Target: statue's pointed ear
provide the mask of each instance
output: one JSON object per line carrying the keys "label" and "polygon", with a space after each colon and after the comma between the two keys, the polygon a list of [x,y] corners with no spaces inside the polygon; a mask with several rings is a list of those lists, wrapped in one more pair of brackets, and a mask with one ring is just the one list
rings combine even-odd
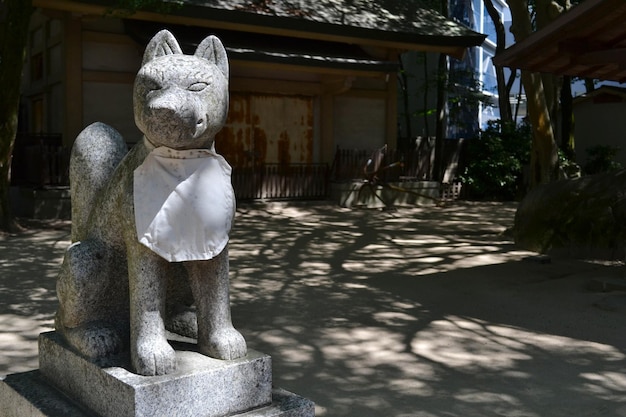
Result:
{"label": "statue's pointed ear", "polygon": [[149,42],[144,53],[142,64],[142,66],[158,57],[173,54],[182,54],[182,51],[175,37],[168,30],[160,30]]}
{"label": "statue's pointed ear", "polygon": [[195,56],[205,59],[215,64],[228,80],[229,74],[229,66],[225,48],[219,39],[215,36],[211,35],[203,40],[199,45],[195,53]]}

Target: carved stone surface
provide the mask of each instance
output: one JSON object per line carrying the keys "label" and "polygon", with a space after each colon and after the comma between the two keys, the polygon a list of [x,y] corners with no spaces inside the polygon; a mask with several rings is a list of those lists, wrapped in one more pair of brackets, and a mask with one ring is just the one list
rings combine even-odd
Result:
{"label": "carved stone surface", "polygon": [[200,43],[194,56],[184,56],[172,34],[162,30],[150,41],[135,83],[134,104],[136,122],[145,137],[128,152],[121,136],[112,128],[99,122],[89,126],[78,136],[72,152],[70,174],[73,213],[71,246],[67,249],[57,282],[59,305],[55,320],[56,332],[42,333],[39,339],[40,370],[0,378],[0,415],[9,417],[96,416],[313,417],[315,412],[313,402],[281,389],[272,389],[271,357],[254,351],[248,352],[244,338],[233,326],[230,315],[228,237],[236,206],[230,179],[231,167],[214,150],[214,136],[225,123],[228,106],[228,63],[222,43],[212,35]]}
{"label": "carved stone surface", "polygon": [[78,417],[96,417],[95,413],[90,413],[78,404],[71,401],[56,388],[52,386],[38,370],[9,375],[0,380],[0,416],[5,417],[45,417],[49,416]]}
{"label": "carved stone surface", "polygon": [[557,181],[535,187],[520,203],[516,213],[513,234],[516,244],[523,248],[547,254],[587,259],[602,259],[623,260],[626,253],[626,227],[624,227],[626,216],[626,201],[623,196],[626,192],[626,170],[616,172],[584,176],[580,178]]}
{"label": "carved stone surface", "polygon": [[[32,371],[27,373],[16,374],[7,376],[5,380],[0,380],[0,403],[2,407],[3,417],[102,417],[75,403],[68,397],[49,384],[46,378],[38,371]],[[272,401],[269,405],[241,413],[228,415],[228,417],[313,417],[315,412],[314,402],[282,389],[277,388],[272,390]]]}
{"label": "carved stone surface", "polygon": [[[134,371],[142,375],[160,375],[173,372],[176,367],[176,353],[166,339],[166,327],[198,339],[198,350],[204,354],[219,359],[235,359],[246,355],[246,342],[230,321],[227,236],[234,213],[234,195],[230,181],[230,168],[214,149],[214,136],[225,124],[228,108],[228,63],[224,47],[216,37],[210,36],[199,45],[194,55],[183,55],[177,42],[169,32],[161,31],[149,42],[134,87],[134,107],[136,123],[145,137],[127,153],[121,135],[102,123],[91,124],[78,137],[73,149],[70,174],[73,214],[72,244],[66,254],[56,288],[60,304],[56,319],[56,329],[74,349],[93,362],[129,350]],[[217,170],[212,175],[221,183],[210,196],[193,188],[194,181],[207,170]],[[161,170],[153,185],[149,179],[138,182],[135,172],[141,172],[154,150],[163,157],[152,164]],[[156,192],[144,192],[138,201],[138,186],[143,192],[148,187],[172,187],[168,193],[175,197],[162,202],[149,200]],[[181,258],[158,252],[157,247],[186,248]],[[154,215],[159,227],[155,229],[137,230],[137,224],[149,224],[144,215]],[[211,250],[203,250],[206,241],[215,242]],[[198,220],[186,214],[201,211]],[[179,230],[185,230],[194,236],[180,236]],[[151,210],[160,203],[164,208]]]}
{"label": "carved stone surface", "polygon": [[270,405],[272,401],[272,384],[271,357],[252,350],[243,358],[231,361],[213,359],[198,353],[193,345],[179,341],[170,342],[176,347],[177,370],[167,375],[146,377],[128,371],[128,355],[122,355],[107,367],[100,367],[74,353],[54,331],[40,335],[40,372],[51,382],[68,396],[99,415],[124,417],[155,416],[200,416],[211,417],[231,415]]}
{"label": "carved stone surface", "polygon": [[48,332],[40,335],[40,370],[11,375],[0,381],[0,414],[4,417],[74,417],[123,416],[238,417],[314,417],[315,409],[313,402],[285,390],[272,387],[271,357],[251,350],[246,357],[230,361],[215,360],[199,353],[181,338],[173,342],[177,348],[177,361],[180,367],[172,374],[150,377],[141,376],[128,371],[128,354],[118,356],[106,367],[101,367],[87,360],[72,350],[56,332]]}

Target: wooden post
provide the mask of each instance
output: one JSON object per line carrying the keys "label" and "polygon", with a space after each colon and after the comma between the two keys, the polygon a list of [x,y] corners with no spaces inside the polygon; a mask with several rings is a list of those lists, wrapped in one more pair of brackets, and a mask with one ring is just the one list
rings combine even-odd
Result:
{"label": "wooden post", "polygon": [[83,99],[82,95],[83,85],[82,44],[82,25],[81,20],[67,13],[65,20],[64,35],[65,57],[64,102],[63,144],[68,147],[72,145],[76,137],[84,127],[83,124]]}

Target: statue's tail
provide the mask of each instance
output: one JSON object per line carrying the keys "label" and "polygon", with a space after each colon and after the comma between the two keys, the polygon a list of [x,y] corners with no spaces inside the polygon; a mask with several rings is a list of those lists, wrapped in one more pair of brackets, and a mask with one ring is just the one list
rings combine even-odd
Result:
{"label": "statue's tail", "polygon": [[117,166],[128,151],[127,147],[120,133],[104,123],[96,122],[86,127],[78,136],[73,146],[70,161],[71,210],[72,214],[72,241],[75,242],[83,239],[86,232],[86,224],[95,205],[94,203],[97,197],[105,188]]}

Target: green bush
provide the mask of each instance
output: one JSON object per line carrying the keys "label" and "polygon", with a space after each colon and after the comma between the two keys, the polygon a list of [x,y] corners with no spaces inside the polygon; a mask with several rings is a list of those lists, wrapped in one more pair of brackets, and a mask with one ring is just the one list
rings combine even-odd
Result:
{"label": "green bush", "polygon": [[512,200],[520,197],[524,191],[523,182],[523,167],[529,164],[531,140],[531,129],[527,122],[517,125],[502,123],[498,120],[489,121],[487,127],[479,136],[468,141],[465,157],[465,168],[461,176],[461,180],[466,186],[468,198],[484,200]]}
{"label": "green bush", "polygon": [[595,145],[597,146],[590,147],[586,149],[587,155],[587,159],[582,171],[588,175],[590,175],[622,169],[622,165],[618,162],[614,160],[617,154],[620,150],[620,148],[604,145]]}

